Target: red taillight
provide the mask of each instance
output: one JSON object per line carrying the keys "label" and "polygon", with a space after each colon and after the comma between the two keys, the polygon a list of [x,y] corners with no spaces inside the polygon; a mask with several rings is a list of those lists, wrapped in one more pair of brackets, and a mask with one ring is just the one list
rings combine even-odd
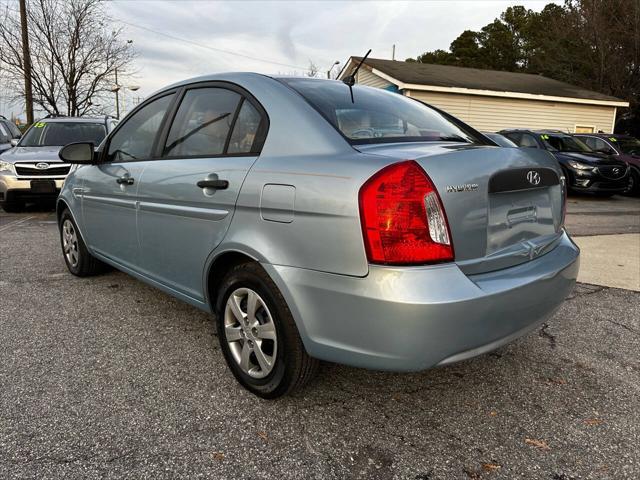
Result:
{"label": "red taillight", "polygon": [[373,263],[401,265],[434,263],[452,261],[454,257],[447,220],[435,187],[427,175],[415,161],[406,161],[391,165],[378,172],[361,187],[359,194],[359,202],[364,241],[369,261]]}

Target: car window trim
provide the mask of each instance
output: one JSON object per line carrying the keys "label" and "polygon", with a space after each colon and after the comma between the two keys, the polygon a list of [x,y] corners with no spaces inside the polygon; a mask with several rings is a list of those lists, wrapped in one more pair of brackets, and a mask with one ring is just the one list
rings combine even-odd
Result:
{"label": "car window trim", "polygon": [[[178,88],[174,88],[160,92],[146,100],[137,106],[126,115],[108,135],[107,140],[100,154],[100,159],[99,163],[130,163],[153,160],[157,151],[158,138],[164,127],[167,121],[168,114],[174,107],[176,101],[177,93],[182,89]],[[126,120],[134,115],[139,111],[154,102],[170,95],[174,96],[165,112],[160,126],[152,144],[151,154],[149,158],[121,159],[116,162],[108,160],[108,153],[112,139],[123,126],[127,124]]]}
{"label": "car window trim", "polygon": [[[179,95],[171,111],[171,116],[170,121],[168,118],[161,131],[161,136],[157,139],[158,143],[154,151],[155,155],[154,161],[187,159],[210,158],[239,157],[248,157],[260,155],[268,134],[270,122],[266,109],[262,105],[249,91],[241,86],[231,82],[223,81],[205,81],[203,82],[197,82],[181,86],[179,90]],[[179,108],[187,91],[202,88],[220,88],[232,91],[240,95],[240,99],[236,107],[236,111],[225,142],[225,148],[221,154],[191,155],[165,156],[162,155],[170,130],[174,122]],[[240,109],[244,101],[248,101],[258,112],[261,117],[261,120],[250,152],[231,153],[227,153],[228,145],[230,141]]]}

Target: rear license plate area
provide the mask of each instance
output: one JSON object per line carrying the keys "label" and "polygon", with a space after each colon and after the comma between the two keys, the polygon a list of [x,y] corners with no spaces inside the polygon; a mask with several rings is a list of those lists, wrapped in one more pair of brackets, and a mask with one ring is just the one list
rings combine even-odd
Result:
{"label": "rear license plate area", "polygon": [[537,189],[497,193],[489,195],[489,217],[487,247],[487,254],[491,253],[540,236],[551,234],[555,231],[552,205],[549,188],[541,188]]}
{"label": "rear license plate area", "polygon": [[56,188],[55,181],[51,180],[33,180],[30,182],[31,190],[34,193],[51,194],[56,193]]}

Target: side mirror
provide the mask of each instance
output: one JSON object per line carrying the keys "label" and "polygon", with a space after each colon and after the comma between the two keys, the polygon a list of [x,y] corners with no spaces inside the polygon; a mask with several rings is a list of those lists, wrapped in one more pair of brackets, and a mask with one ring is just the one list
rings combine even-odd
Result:
{"label": "side mirror", "polygon": [[67,163],[78,164],[95,164],[94,155],[94,145],[90,142],[80,142],[78,143],[71,143],[62,148],[59,153],[59,158]]}
{"label": "side mirror", "polygon": [[18,145],[19,139],[20,138],[14,138],[10,140],[10,144],[12,147],[16,147]]}

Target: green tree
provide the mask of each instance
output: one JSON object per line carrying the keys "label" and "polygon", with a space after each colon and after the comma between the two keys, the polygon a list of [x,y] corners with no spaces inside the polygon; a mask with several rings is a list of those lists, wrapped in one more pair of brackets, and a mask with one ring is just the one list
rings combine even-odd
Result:
{"label": "green tree", "polygon": [[548,4],[538,13],[520,6],[510,6],[496,19],[477,32],[466,30],[451,43],[449,50],[438,50],[424,53],[411,61],[539,74],[606,94],[629,100],[640,125],[640,0],[565,0],[564,5]]}

